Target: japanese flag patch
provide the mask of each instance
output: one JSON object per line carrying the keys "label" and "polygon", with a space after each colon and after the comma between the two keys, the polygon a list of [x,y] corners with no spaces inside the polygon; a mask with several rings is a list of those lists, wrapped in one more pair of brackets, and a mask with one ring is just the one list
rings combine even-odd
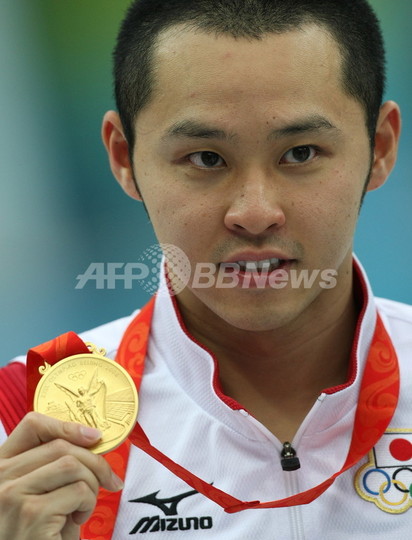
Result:
{"label": "japanese flag patch", "polygon": [[354,482],[357,493],[365,500],[373,503],[382,510],[389,513],[403,513],[412,506],[412,429],[389,429],[384,434],[375,447],[370,451],[368,462],[357,471]]}

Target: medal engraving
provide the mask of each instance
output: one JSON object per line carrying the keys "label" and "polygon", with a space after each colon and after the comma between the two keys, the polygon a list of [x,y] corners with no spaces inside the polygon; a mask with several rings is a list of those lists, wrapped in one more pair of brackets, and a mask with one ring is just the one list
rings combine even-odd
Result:
{"label": "medal engraving", "polygon": [[80,423],[98,429],[102,431],[102,438],[96,446],[92,447],[91,451],[98,454],[105,453],[115,448],[125,440],[135,425],[138,407],[138,397],[134,382],[126,371],[118,364],[104,356],[105,351],[88,344],[91,354],[81,354],[68,357],[51,366],[47,364],[38,369],[42,375],[35,392],[33,407],[35,411],[51,416],[60,420]]}

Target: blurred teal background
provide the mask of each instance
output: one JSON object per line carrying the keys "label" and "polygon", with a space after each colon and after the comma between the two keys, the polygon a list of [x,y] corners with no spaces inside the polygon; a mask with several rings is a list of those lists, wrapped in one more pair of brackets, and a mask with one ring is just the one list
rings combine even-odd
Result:
{"label": "blurred teal background", "polygon": [[[0,215],[1,277],[0,281],[1,317],[0,335],[2,346],[0,365],[33,346],[69,330],[79,332],[130,313],[148,299],[148,295],[136,284],[132,290],[124,290],[122,283],[114,290],[97,290],[91,283],[81,290],[75,289],[77,275],[83,273],[91,262],[134,262],[155,240],[143,208],[124,195],[112,177],[100,138],[101,117],[106,110],[113,107],[111,73],[111,53],[118,25],[130,0],[12,0],[0,4],[0,105],[2,125],[0,151],[1,166]],[[356,251],[367,269],[376,294],[412,304],[412,186],[409,162],[412,145],[412,34],[410,26],[412,7],[410,0],[372,0],[373,5],[382,21],[388,50],[389,84],[386,96],[400,103],[403,112],[404,126],[398,165],[389,182],[380,190],[367,196],[360,220],[356,242]]]}

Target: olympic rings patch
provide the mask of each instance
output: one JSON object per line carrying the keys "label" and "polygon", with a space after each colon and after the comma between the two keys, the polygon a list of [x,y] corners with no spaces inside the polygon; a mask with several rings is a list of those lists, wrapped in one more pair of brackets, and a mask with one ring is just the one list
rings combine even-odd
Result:
{"label": "olympic rings patch", "polygon": [[389,513],[402,513],[408,510],[412,505],[412,429],[389,429],[369,454],[369,461],[357,471],[354,481],[357,493],[365,500],[373,503],[382,510]]}

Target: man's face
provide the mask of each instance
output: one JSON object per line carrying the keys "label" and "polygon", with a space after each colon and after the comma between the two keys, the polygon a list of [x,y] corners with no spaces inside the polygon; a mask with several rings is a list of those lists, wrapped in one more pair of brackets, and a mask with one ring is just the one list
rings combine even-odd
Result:
{"label": "man's face", "polygon": [[[183,306],[199,317],[215,318],[242,329],[264,331],[307,320],[326,308],[347,301],[351,287],[351,257],[353,236],[363,189],[370,167],[370,148],[362,105],[344,93],[340,79],[341,61],[337,46],[327,33],[314,25],[301,30],[268,36],[259,41],[209,35],[205,33],[174,29],[162,35],[155,59],[155,86],[152,101],[139,113],[136,123],[136,145],[133,152],[135,175],[159,242],[177,245],[188,257],[193,269],[200,263],[214,263],[217,273],[227,263],[240,262],[243,271],[237,287],[224,288],[212,287],[198,288],[191,283],[178,297]],[[305,274],[316,278],[312,287],[297,287],[288,282],[284,288],[245,286],[250,275],[243,261],[271,261],[270,272],[277,266],[276,258],[287,276]],[[328,290],[320,286],[322,272],[329,269],[338,271],[336,286]]]}

